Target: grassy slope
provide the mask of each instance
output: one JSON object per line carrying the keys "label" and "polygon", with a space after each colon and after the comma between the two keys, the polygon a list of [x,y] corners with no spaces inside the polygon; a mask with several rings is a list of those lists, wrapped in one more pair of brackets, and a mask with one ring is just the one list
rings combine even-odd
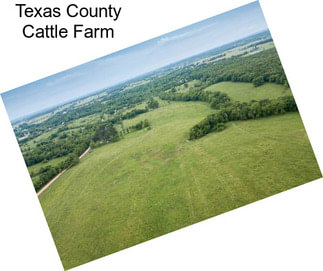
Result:
{"label": "grassy slope", "polygon": [[[44,162],[38,163],[29,167],[28,168],[29,173],[30,175],[32,171],[33,172],[36,174],[42,166],[43,167],[49,166],[49,165],[54,167],[55,166],[59,165],[59,163],[65,160],[67,156],[62,156],[64,157],[55,158],[47,162]],[[40,176],[41,175],[37,175],[31,178],[33,183],[37,182]]]}
{"label": "grassy slope", "polygon": [[250,83],[240,83],[226,82],[222,82],[209,86],[204,90],[211,91],[218,91],[226,93],[231,98],[236,101],[245,102],[252,100],[252,99],[257,100],[265,99],[266,98],[271,99],[286,95],[292,95],[290,89],[286,89],[284,86],[270,83],[268,83],[256,88]]}
{"label": "grassy slope", "polygon": [[62,157],[55,158],[51,160],[50,160],[47,162],[41,162],[36,164],[29,167],[28,168],[29,173],[31,173],[33,170],[35,173],[38,172],[41,167],[45,167],[50,165],[51,166],[56,166],[60,164],[60,162],[64,161],[67,157],[68,156],[64,156]]}
{"label": "grassy slope", "polygon": [[148,118],[153,128],[148,131],[139,131],[128,135],[121,141],[96,149],[85,157],[78,165],[68,171],[44,193],[40,197],[41,203],[65,268],[72,267],[180,228],[307,182],[321,176],[298,112],[257,120],[230,123],[228,128],[222,132],[210,134],[196,141],[187,141],[189,128],[211,112],[208,105],[196,102],[179,103],[175,102],[127,121],[126,125]]}

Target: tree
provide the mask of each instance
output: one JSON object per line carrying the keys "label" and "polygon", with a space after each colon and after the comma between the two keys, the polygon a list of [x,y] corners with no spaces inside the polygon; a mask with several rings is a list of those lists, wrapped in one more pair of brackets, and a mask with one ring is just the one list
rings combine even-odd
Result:
{"label": "tree", "polygon": [[66,158],[66,163],[67,167],[71,167],[74,166],[79,163],[79,158],[75,153],[71,153],[70,155],[69,153],[67,160]]}
{"label": "tree", "polygon": [[244,120],[257,118],[264,117],[277,114],[282,114],[285,112],[293,112],[298,110],[295,101],[292,96],[286,96],[284,97],[280,97],[276,99],[271,100],[267,99],[259,101],[252,101],[248,103],[242,103],[236,102],[228,104],[215,113],[208,116],[197,124],[191,128],[189,136],[190,140],[199,138],[211,132],[216,131],[222,131],[225,127],[225,123],[229,121],[236,120]]}
{"label": "tree", "polygon": [[253,85],[256,87],[263,85],[265,82],[263,76],[259,76],[255,78],[252,80]]}
{"label": "tree", "polygon": [[157,101],[152,98],[150,98],[147,103],[148,108],[153,109],[155,109],[159,107],[159,105],[158,101]]}
{"label": "tree", "polygon": [[98,124],[96,128],[93,136],[92,139],[94,142],[101,141],[113,142],[118,140],[119,138],[119,136],[117,130],[112,126],[114,125],[110,124],[107,125],[103,123],[104,124]]}

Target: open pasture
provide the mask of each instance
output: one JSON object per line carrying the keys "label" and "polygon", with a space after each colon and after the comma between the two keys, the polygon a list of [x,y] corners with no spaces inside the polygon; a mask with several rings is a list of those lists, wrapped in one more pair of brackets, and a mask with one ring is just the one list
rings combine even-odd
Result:
{"label": "open pasture", "polygon": [[269,83],[263,85],[258,87],[254,87],[252,83],[228,82],[222,82],[209,86],[204,90],[212,92],[219,91],[225,93],[233,100],[243,102],[248,102],[252,100],[273,99],[283,96],[292,95],[291,90],[281,85]]}
{"label": "open pasture", "polygon": [[196,141],[187,141],[189,128],[213,111],[206,103],[194,102],[173,102],[169,104],[129,120],[124,121],[124,125],[131,125],[147,118],[152,126],[152,130],[141,130],[127,135],[120,141],[95,149],[82,159],[80,163],[63,174],[61,178],[39,197],[53,236],[65,268],[70,268],[89,261],[186,226],[302,184],[320,177],[321,175],[301,120],[298,113],[289,113],[284,115],[255,120],[230,123],[228,128],[221,132],[210,134]]}

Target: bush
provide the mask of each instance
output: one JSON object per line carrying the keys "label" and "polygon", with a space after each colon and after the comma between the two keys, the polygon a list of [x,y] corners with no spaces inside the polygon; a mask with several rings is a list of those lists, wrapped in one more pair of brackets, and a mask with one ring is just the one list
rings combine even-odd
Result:
{"label": "bush", "polygon": [[129,133],[129,130],[132,131],[140,130],[146,128],[146,127],[150,128],[150,124],[148,120],[146,118],[144,121],[140,121],[140,122],[134,125],[129,127],[128,130]]}
{"label": "bush", "polygon": [[112,124],[98,124],[95,129],[94,135],[92,136],[92,140],[95,142],[99,141],[106,142],[114,142],[120,139],[117,131],[113,126]]}
{"label": "bush", "polygon": [[151,109],[155,109],[159,107],[159,105],[158,101],[157,101],[152,98],[150,98],[147,103],[148,108]]}
{"label": "bush", "polygon": [[255,78],[252,80],[253,85],[256,87],[263,85],[265,82],[265,81],[263,76],[259,76]]}
{"label": "bush", "polygon": [[47,170],[39,176],[39,179],[35,182],[34,183],[34,187],[37,192],[39,190],[52,179],[59,173],[59,169],[57,167],[47,166],[46,168]]}

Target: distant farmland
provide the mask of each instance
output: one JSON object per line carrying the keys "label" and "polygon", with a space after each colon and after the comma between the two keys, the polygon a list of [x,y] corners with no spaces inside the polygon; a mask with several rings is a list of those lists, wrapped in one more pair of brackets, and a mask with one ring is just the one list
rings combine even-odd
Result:
{"label": "distant farmland", "polygon": [[[265,31],[222,46],[121,83],[115,86],[59,106],[50,112],[15,124],[14,130],[36,191],[47,188],[39,197],[44,212],[64,267],[68,269],[95,259],[253,202],[319,178],[321,174],[283,69],[269,33]],[[87,150],[92,150],[81,159],[78,157]]]}

